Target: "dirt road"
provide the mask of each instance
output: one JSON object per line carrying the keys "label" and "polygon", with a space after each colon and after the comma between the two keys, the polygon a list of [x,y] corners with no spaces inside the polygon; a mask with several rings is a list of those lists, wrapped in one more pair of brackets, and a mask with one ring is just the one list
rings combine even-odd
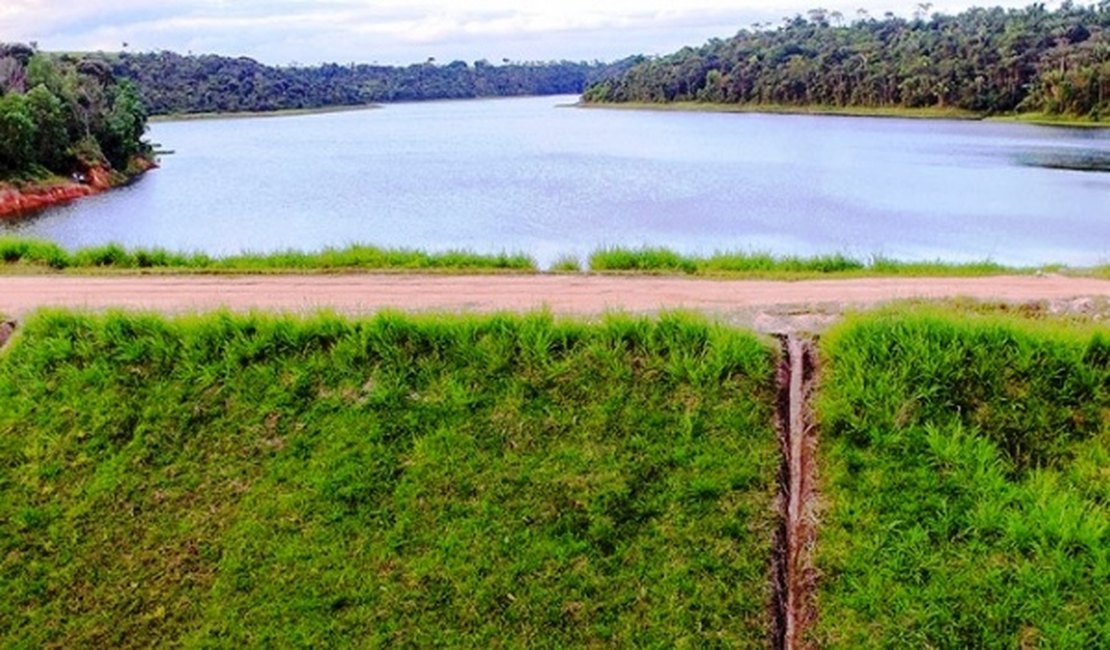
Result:
{"label": "dirt road", "polygon": [[641,313],[670,309],[689,309],[736,320],[747,320],[761,311],[783,312],[793,310],[837,311],[844,307],[869,306],[896,299],[960,297],[1018,302],[1089,297],[1103,303],[1110,298],[1110,281],[1086,278],[1007,276],[988,278],[880,278],[786,282],[770,281],[730,281],[664,277],[537,275],[464,276],[355,274],[303,276],[0,276],[0,312],[17,318],[36,308],[55,306],[95,309],[118,307],[174,313],[209,310],[224,307],[234,310],[260,309],[303,313],[325,308],[352,315],[389,308],[411,311],[516,311],[546,308],[557,314],[587,315],[613,310]]}

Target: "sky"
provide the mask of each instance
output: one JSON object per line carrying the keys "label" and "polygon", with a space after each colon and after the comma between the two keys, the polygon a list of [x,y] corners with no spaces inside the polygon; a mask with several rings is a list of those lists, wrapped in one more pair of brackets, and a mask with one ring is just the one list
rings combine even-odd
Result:
{"label": "sky", "polygon": [[[666,54],[687,45],[699,45],[713,37],[727,37],[752,24],[776,23],[817,6],[854,18],[861,7],[878,17],[887,11],[909,17],[918,0],[550,0],[539,2],[493,0],[0,0],[0,41],[37,42],[43,50],[117,50],[140,51],[165,50],[250,57],[272,65],[311,65],[325,62],[407,64],[434,58],[439,62],[464,61],[615,60],[633,54]],[[954,13],[976,4],[1022,7],[1032,0],[933,0],[931,11]]]}

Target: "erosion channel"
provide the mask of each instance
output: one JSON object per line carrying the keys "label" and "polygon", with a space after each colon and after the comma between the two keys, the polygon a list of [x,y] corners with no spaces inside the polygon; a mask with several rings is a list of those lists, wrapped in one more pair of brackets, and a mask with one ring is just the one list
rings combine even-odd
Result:
{"label": "erosion channel", "polygon": [[817,431],[811,406],[816,381],[817,359],[815,340],[798,334],[781,334],[783,355],[778,368],[777,379],[779,387],[777,409],[778,428],[783,459],[779,479],[780,491],[778,503],[780,522],[773,561],[773,575],[774,647],[778,650],[792,650],[810,647],[805,638],[806,631],[816,616],[814,601],[816,573],[812,563],[812,553],[816,536],[816,461]]}

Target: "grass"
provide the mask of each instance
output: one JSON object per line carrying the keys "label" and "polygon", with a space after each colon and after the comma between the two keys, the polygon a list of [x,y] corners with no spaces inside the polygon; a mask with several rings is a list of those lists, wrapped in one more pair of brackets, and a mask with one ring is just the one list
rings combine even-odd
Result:
{"label": "grass", "polygon": [[[464,251],[428,252],[411,249],[388,249],[360,244],[311,252],[291,250],[268,253],[245,253],[227,256],[174,252],[159,248],[128,248],[115,243],[69,251],[50,241],[0,236],[0,273],[52,272],[195,273],[300,273],[375,270],[455,272],[538,272],[537,262],[523,253],[481,254]],[[921,276],[960,277],[1057,272],[1110,278],[1110,266],[1104,265],[1087,269],[1071,269],[1058,265],[1019,268],[988,261],[957,263],[938,261],[899,261],[877,256],[866,261],[841,254],[808,257],[778,256],[762,252],[721,252],[708,256],[687,255],[662,247],[610,247],[597,250],[586,261],[590,271],[604,273],[678,274],[734,278],[803,279],[829,276],[850,277]],[[547,270],[558,273],[580,272],[583,265],[575,255],[559,256]]]}
{"label": "grass", "polygon": [[1051,647],[1102,647],[1110,636],[1110,605],[1104,586],[1110,583],[1110,336],[1105,327],[1064,327],[1012,317],[949,313],[924,309],[855,317],[834,328],[823,340],[825,367],[819,404],[822,433],[820,470],[824,505],[817,563],[820,574],[818,644],[832,648],[891,647],[980,648]]}
{"label": "grass", "polygon": [[1035,269],[1020,269],[1008,267],[988,261],[966,263],[926,262],[902,262],[881,257],[876,257],[867,262],[840,254],[809,257],[781,256],[757,252],[720,252],[707,257],[686,255],[664,248],[645,247],[641,248],[610,247],[596,251],[589,258],[590,270],[601,272],[637,272],[739,277],[783,278],[817,277],[828,275],[861,276],[981,276],[1011,273],[1031,273]]}
{"label": "grass", "polygon": [[343,248],[328,248],[316,253],[289,251],[261,254],[250,253],[221,257],[198,253],[186,254],[157,249],[129,249],[114,243],[70,252],[52,242],[12,237],[0,237],[0,262],[8,271],[35,270],[98,270],[200,272],[291,272],[365,270],[402,270],[535,271],[535,261],[526,255],[507,253],[484,255],[461,251],[434,253],[405,249],[386,249],[363,245],[354,245]]}
{"label": "grass", "polygon": [[12,188],[17,189],[25,189],[29,187],[46,188],[71,182],[68,178],[55,174],[49,170],[40,166],[31,169],[14,172],[5,172],[0,175],[0,189]]}
{"label": "grass", "polygon": [[[37,272],[210,273],[296,273],[362,271],[490,271],[537,272],[536,262],[523,253],[478,254],[460,250],[437,253],[357,244],[341,248],[328,247],[319,252],[286,251],[219,256],[197,253],[177,253],[158,248],[128,248],[116,243],[94,246],[71,252],[52,242],[0,236],[0,272],[15,273]],[[902,262],[874,256],[867,262],[841,254],[808,257],[780,256],[756,252],[717,253],[707,256],[687,255],[661,247],[606,247],[588,256],[588,270],[599,273],[635,273],[800,279],[825,276],[976,276],[1034,272],[1038,269],[1010,267],[988,261],[964,263],[930,262]],[[582,264],[574,255],[565,255],[556,259],[549,271],[563,273],[582,271]],[[1102,266],[1078,272],[1101,277],[1110,275],[1110,267]],[[1040,266],[1041,271],[1057,272],[1070,271],[1059,265]]]}
{"label": "grass", "polygon": [[555,260],[550,267],[549,270],[553,272],[568,273],[578,273],[582,271],[581,263],[578,257],[573,255],[562,255]]}
{"label": "grass", "polygon": [[555,322],[547,315],[415,318],[387,315],[355,322],[324,315],[305,320],[221,314],[182,318],[42,312],[28,320],[0,357],[0,630],[2,647],[351,647],[602,647],[765,647],[768,638],[767,581],[778,457],[772,419],[774,351],[750,335],[675,315],[657,321],[610,319],[595,325]]}
{"label": "grass", "polygon": [[1110,123],[1104,120],[1097,121],[1088,117],[1082,117],[1034,112],[1009,115],[1000,115],[987,118],[993,121],[1025,123],[1048,126],[1055,126],[1073,128],[1110,128]]}

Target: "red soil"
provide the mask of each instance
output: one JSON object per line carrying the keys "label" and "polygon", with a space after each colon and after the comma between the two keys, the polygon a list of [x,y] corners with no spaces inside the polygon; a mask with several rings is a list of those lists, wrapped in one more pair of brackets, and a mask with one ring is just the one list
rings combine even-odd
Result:
{"label": "red soil", "polygon": [[[71,201],[105,191],[119,184],[108,169],[101,167],[92,167],[85,173],[87,182],[67,182],[51,185],[18,187],[0,183],[0,217],[20,214]],[[154,162],[143,159],[136,159],[133,163],[142,173],[156,166]]]}

